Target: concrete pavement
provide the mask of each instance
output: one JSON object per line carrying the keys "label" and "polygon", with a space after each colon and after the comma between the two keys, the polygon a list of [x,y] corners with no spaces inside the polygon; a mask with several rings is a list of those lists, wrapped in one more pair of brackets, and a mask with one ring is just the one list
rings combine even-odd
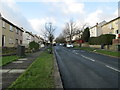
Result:
{"label": "concrete pavement", "polygon": [[2,88],[7,88],[10,84],[11,86],[12,82],[14,82],[17,78],[18,77],[29,67],[29,65],[41,54],[39,53],[45,49],[40,50],[39,52],[37,52],[30,54],[27,55],[26,58],[22,58],[12,62],[2,67],[2,71],[1,69],[0,71],[2,74]]}

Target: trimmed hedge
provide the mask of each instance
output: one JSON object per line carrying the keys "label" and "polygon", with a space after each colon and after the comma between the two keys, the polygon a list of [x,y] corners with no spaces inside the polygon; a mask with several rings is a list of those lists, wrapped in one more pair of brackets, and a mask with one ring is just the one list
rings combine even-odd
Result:
{"label": "trimmed hedge", "polygon": [[39,48],[39,44],[34,41],[33,41],[29,43],[29,48],[32,50],[38,50]]}
{"label": "trimmed hedge", "polygon": [[94,45],[103,45],[101,44],[107,45],[111,45],[112,44],[112,40],[115,39],[116,36],[113,34],[104,34],[98,37],[91,37],[89,40],[89,44]]}

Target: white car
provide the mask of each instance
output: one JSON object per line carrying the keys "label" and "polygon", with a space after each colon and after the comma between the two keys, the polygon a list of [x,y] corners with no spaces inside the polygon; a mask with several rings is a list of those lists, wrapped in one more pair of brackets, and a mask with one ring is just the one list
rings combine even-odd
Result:
{"label": "white car", "polygon": [[73,45],[71,44],[67,44],[66,47],[70,48],[71,46],[73,49]]}

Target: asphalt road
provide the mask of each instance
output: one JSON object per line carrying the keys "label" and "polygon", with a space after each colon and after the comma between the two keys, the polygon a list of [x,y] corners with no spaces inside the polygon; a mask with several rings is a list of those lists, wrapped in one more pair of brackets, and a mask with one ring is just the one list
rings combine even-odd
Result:
{"label": "asphalt road", "polygon": [[119,86],[119,75],[120,71],[118,67],[118,58],[113,58],[111,57],[98,54],[85,51],[82,50],[70,49],[60,46],[55,46],[54,49],[56,56],[58,64],[60,70],[61,78],[62,76],[63,86],[65,88],[118,88]]}

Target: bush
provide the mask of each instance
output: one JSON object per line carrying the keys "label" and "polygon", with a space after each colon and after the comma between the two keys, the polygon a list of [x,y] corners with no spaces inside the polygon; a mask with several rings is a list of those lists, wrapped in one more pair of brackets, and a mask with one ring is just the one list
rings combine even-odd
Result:
{"label": "bush", "polygon": [[39,44],[34,41],[33,41],[29,43],[29,48],[32,50],[38,50],[39,48]]}
{"label": "bush", "polygon": [[113,34],[106,34],[102,35],[98,37],[91,37],[89,40],[89,44],[94,45],[103,45],[101,44],[107,45],[111,45],[112,44],[112,40],[115,39],[115,35]]}

